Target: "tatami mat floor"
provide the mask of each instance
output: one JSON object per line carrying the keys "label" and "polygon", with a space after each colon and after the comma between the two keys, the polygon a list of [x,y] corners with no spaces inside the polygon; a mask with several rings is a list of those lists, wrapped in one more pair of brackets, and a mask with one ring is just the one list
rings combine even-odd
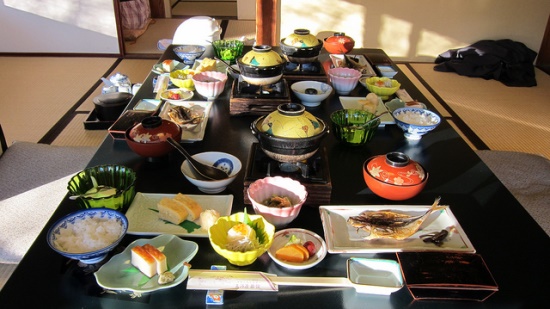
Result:
{"label": "tatami mat floor", "polygon": [[491,150],[500,150],[526,152],[540,155],[550,158],[550,126],[548,122],[548,115],[550,115],[550,106],[547,102],[550,95],[550,75],[538,69],[535,70],[537,83],[537,87],[508,87],[496,80],[487,80],[462,76],[455,73],[433,71],[432,63],[413,63],[409,65],[421,79],[423,84],[430,88],[430,96],[441,107],[442,102],[447,112],[451,113],[452,119],[459,120],[477,135],[482,142]]}

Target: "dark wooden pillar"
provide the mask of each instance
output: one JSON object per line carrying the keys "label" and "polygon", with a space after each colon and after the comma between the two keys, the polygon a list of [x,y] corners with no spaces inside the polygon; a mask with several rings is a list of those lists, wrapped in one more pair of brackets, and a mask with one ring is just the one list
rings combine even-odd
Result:
{"label": "dark wooden pillar", "polygon": [[258,45],[264,44],[273,46],[278,45],[277,30],[278,2],[280,0],[256,0],[256,41]]}

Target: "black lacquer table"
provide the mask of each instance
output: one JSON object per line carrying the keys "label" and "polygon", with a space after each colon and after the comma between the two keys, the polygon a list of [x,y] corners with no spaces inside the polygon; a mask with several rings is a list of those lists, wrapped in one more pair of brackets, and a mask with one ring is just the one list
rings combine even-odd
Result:
{"label": "black lacquer table", "polygon": [[[328,157],[332,182],[331,205],[431,205],[435,197],[442,196],[442,204],[450,205],[454,214],[477,251],[484,259],[500,290],[483,302],[461,301],[415,301],[405,287],[389,296],[381,296],[356,293],[353,288],[303,287],[280,287],[279,292],[225,292],[225,307],[300,308],[498,308],[544,308],[550,305],[550,293],[545,291],[550,272],[550,238],[447,122],[443,119],[439,126],[416,143],[408,142],[395,124],[381,127],[371,142],[364,147],[354,148],[340,145],[331,133],[322,142]],[[47,229],[59,218],[78,209],[77,203],[66,198],[59,206],[0,293],[0,308],[178,308],[205,307],[205,290],[187,290],[185,281],[176,287],[144,294],[134,298],[127,293],[106,293],[96,283],[92,267],[80,267],[76,261],[68,260],[50,249],[46,241]],[[136,191],[148,193],[172,193],[203,194],[183,177],[179,169],[183,158],[175,151],[162,160],[152,161],[134,154],[123,141],[107,136],[88,166],[119,163],[137,170]],[[361,167],[364,161],[374,155],[384,154],[391,151],[401,151],[422,164],[430,174],[427,186],[418,196],[404,202],[393,202],[377,197],[364,184]],[[233,154],[246,164],[252,144],[257,141],[250,131],[250,123],[259,116],[229,116],[230,77],[224,93],[214,101],[203,141],[184,145],[191,154],[206,151],[223,151]],[[244,267],[232,266],[212,249],[207,238],[192,238],[200,247],[191,263],[195,269],[207,269],[212,265],[227,265],[228,269],[263,271],[283,276],[332,277],[346,277],[346,260],[352,256],[378,257],[396,259],[395,253],[363,254],[330,254],[314,268],[301,271],[288,271],[275,264],[266,253],[251,265]],[[309,229],[320,235],[324,235],[318,207],[303,207],[297,219],[288,226]],[[243,211],[243,171],[222,194],[234,194],[233,212]],[[320,107],[307,110],[327,121],[331,112],[341,108],[337,95],[333,94]],[[156,74],[151,73],[127,108],[132,108],[140,99],[153,97],[152,81]],[[399,72],[395,77],[414,99],[426,102],[423,96],[403,73]],[[354,50],[354,54],[384,55],[382,50]],[[126,235],[117,252],[140,236]],[[359,85],[349,96],[366,96],[367,90]],[[169,47],[160,60],[177,59]],[[321,58],[324,62],[329,56],[323,52]],[[212,56],[212,50],[208,49],[204,56]],[[196,94],[194,99],[203,100]]]}

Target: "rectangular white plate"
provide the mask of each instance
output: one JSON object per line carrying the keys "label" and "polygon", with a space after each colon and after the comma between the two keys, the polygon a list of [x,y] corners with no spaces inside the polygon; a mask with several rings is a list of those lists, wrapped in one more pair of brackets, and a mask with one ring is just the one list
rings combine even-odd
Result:
{"label": "rectangular white plate", "polygon": [[[135,197],[126,214],[129,223],[127,233],[135,235],[151,235],[170,234],[189,237],[208,237],[208,231],[201,228],[189,233],[181,226],[168,223],[158,218],[157,203],[164,197],[174,197],[176,194],[166,194],[144,193],[138,192]],[[204,210],[209,209],[213,209],[219,212],[221,216],[230,216],[233,202],[233,195],[187,195],[201,205]],[[195,223],[200,224],[198,218]]]}
{"label": "rectangular white plate", "polygon": [[[364,97],[349,97],[341,96],[339,97],[341,105],[345,109],[363,109],[363,105],[358,101],[367,99]],[[388,113],[380,116],[381,122],[380,126],[384,126],[387,124],[395,124],[395,120],[391,114]],[[379,103],[377,107],[376,114],[380,114],[385,111],[387,111],[386,107],[379,97]]]}
{"label": "rectangular white plate", "polygon": [[204,109],[204,118],[199,125],[189,128],[182,124],[182,133],[181,142],[191,142],[202,141],[204,137],[207,124],[212,104],[212,101],[184,101],[180,103],[166,102],[159,113],[159,117],[170,120],[170,118],[167,113],[168,113],[168,109],[172,106],[184,106],[190,108],[193,106],[198,106]]}
{"label": "rectangular white plate", "polygon": [[[330,253],[368,253],[391,252],[422,251],[438,251],[475,253],[475,249],[451,211],[449,207],[431,214],[425,221],[417,232],[405,240],[382,239],[366,240],[367,232],[359,230],[346,223],[349,216],[356,216],[365,211],[390,210],[413,215],[418,215],[426,212],[431,206],[374,205],[370,206],[360,205],[351,205],[349,206],[319,206],[320,213],[326,242]],[[431,243],[425,243],[419,236],[427,233],[438,232],[451,226],[455,228],[445,240],[441,247]]]}

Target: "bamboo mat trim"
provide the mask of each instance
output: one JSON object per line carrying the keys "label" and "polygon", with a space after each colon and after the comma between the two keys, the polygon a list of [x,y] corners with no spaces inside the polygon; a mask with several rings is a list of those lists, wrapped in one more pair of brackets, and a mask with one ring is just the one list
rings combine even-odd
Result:
{"label": "bamboo mat trim", "polygon": [[409,65],[452,110],[492,150],[517,151],[538,154],[550,159],[550,125],[546,119],[550,113],[550,106],[547,102],[550,95],[550,76],[542,71],[536,68],[537,87],[508,87],[496,80],[487,80],[462,76],[455,73],[433,71],[433,63],[414,63]]}

